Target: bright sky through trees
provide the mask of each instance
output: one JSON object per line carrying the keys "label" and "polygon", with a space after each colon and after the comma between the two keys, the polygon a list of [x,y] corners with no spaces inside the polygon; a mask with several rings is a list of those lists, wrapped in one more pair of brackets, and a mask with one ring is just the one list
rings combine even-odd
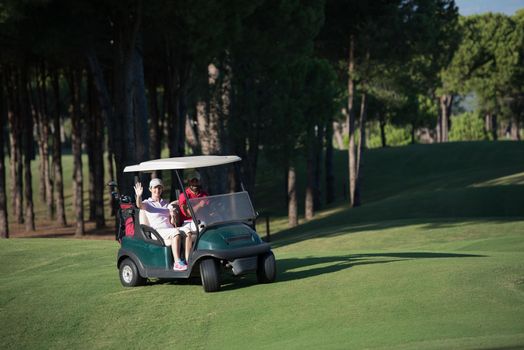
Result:
{"label": "bright sky through trees", "polygon": [[507,15],[512,15],[519,9],[524,8],[524,0],[499,0],[495,1],[491,0],[456,0],[456,3],[459,9],[459,14],[466,16],[476,14],[480,14],[488,12],[494,12],[503,13]]}

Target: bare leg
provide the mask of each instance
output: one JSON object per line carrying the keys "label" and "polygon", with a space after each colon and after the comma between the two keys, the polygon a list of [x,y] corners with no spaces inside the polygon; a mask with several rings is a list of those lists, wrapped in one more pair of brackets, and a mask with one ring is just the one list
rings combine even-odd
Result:
{"label": "bare leg", "polygon": [[180,252],[179,254],[180,246],[180,235],[176,235],[172,240],[172,242],[171,246],[173,254],[175,261],[176,262],[180,260]]}
{"label": "bare leg", "polygon": [[186,233],[185,248],[185,255],[186,261],[189,261],[189,256],[191,251],[192,245],[192,234],[190,231],[187,235]]}

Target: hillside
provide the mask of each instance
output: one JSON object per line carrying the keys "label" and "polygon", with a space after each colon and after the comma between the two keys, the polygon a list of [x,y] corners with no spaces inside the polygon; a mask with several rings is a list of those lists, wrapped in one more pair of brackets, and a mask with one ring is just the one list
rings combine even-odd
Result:
{"label": "hillside", "polygon": [[[321,219],[298,229],[299,230],[334,224],[343,225],[354,223],[374,223],[399,219],[483,217],[507,217],[524,216],[524,142],[464,142],[456,143],[425,145],[413,145],[402,147],[367,150],[363,156],[362,175],[362,206],[350,210],[344,198],[344,184],[347,180],[347,153],[339,150],[335,155],[336,203],[320,213]],[[278,230],[285,227],[283,217],[286,213],[284,198],[275,194],[281,193],[284,187],[283,178],[273,177],[274,172],[268,165],[261,173],[257,195],[258,203],[262,212],[270,211]],[[304,175],[299,179],[299,201],[303,201]],[[303,164],[299,169],[304,173]],[[276,205],[271,204],[276,197]],[[299,214],[304,214],[301,206]]]}

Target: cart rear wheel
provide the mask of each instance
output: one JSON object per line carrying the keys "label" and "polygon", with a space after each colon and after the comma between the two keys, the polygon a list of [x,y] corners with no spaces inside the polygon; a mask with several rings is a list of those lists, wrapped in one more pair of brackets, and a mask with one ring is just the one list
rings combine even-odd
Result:
{"label": "cart rear wheel", "polygon": [[136,265],[130,258],[126,258],[121,264],[119,270],[120,281],[124,287],[132,287],[137,286],[144,285],[147,280],[140,275],[138,269]]}
{"label": "cart rear wheel", "polygon": [[220,290],[220,283],[219,268],[216,260],[212,258],[205,258],[200,264],[200,272],[202,281],[203,289],[207,292],[214,292]]}
{"label": "cart rear wheel", "polygon": [[274,255],[271,251],[260,256],[259,256],[257,272],[257,279],[259,283],[269,283],[273,282],[276,278],[276,263]]}

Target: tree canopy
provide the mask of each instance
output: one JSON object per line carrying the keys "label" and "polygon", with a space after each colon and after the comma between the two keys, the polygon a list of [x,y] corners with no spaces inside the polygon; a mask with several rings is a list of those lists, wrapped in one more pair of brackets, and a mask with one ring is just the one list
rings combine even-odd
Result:
{"label": "tree canopy", "polygon": [[[103,187],[106,169],[126,191],[135,179],[122,173],[124,166],[152,158],[198,154],[239,154],[242,158],[242,173],[249,191],[256,196],[255,181],[261,152],[282,174],[287,173],[288,204],[296,205],[293,175],[295,165],[305,160],[307,171],[305,204],[308,219],[321,204],[321,177],[326,180],[326,191],[330,193],[333,122],[341,122],[348,145],[348,194],[352,206],[360,205],[359,170],[365,159],[366,142],[379,127],[382,146],[387,146],[387,127],[405,128],[414,144],[423,130],[430,141],[446,142],[455,102],[474,93],[493,139],[501,134],[498,123],[508,124],[515,139],[519,137],[523,105],[524,11],[512,17],[494,13],[460,18],[454,0],[409,0],[395,1],[321,0],[191,1],[127,1],[1,0],[0,5],[0,50],[1,112],[9,137],[4,142],[8,147],[16,220],[32,225],[32,196],[30,162],[36,155],[40,160],[40,196],[48,202],[49,216],[65,225],[61,155],[63,150],[74,154],[75,220],[83,223],[83,169],[81,153],[88,153],[89,218],[104,223],[94,208],[103,207],[103,194],[94,188]],[[213,192],[233,186],[235,174],[209,173],[204,176],[220,184]],[[467,123],[461,119],[452,137],[456,139],[464,125],[476,125],[469,113]],[[159,172],[154,176],[170,176]]]}

